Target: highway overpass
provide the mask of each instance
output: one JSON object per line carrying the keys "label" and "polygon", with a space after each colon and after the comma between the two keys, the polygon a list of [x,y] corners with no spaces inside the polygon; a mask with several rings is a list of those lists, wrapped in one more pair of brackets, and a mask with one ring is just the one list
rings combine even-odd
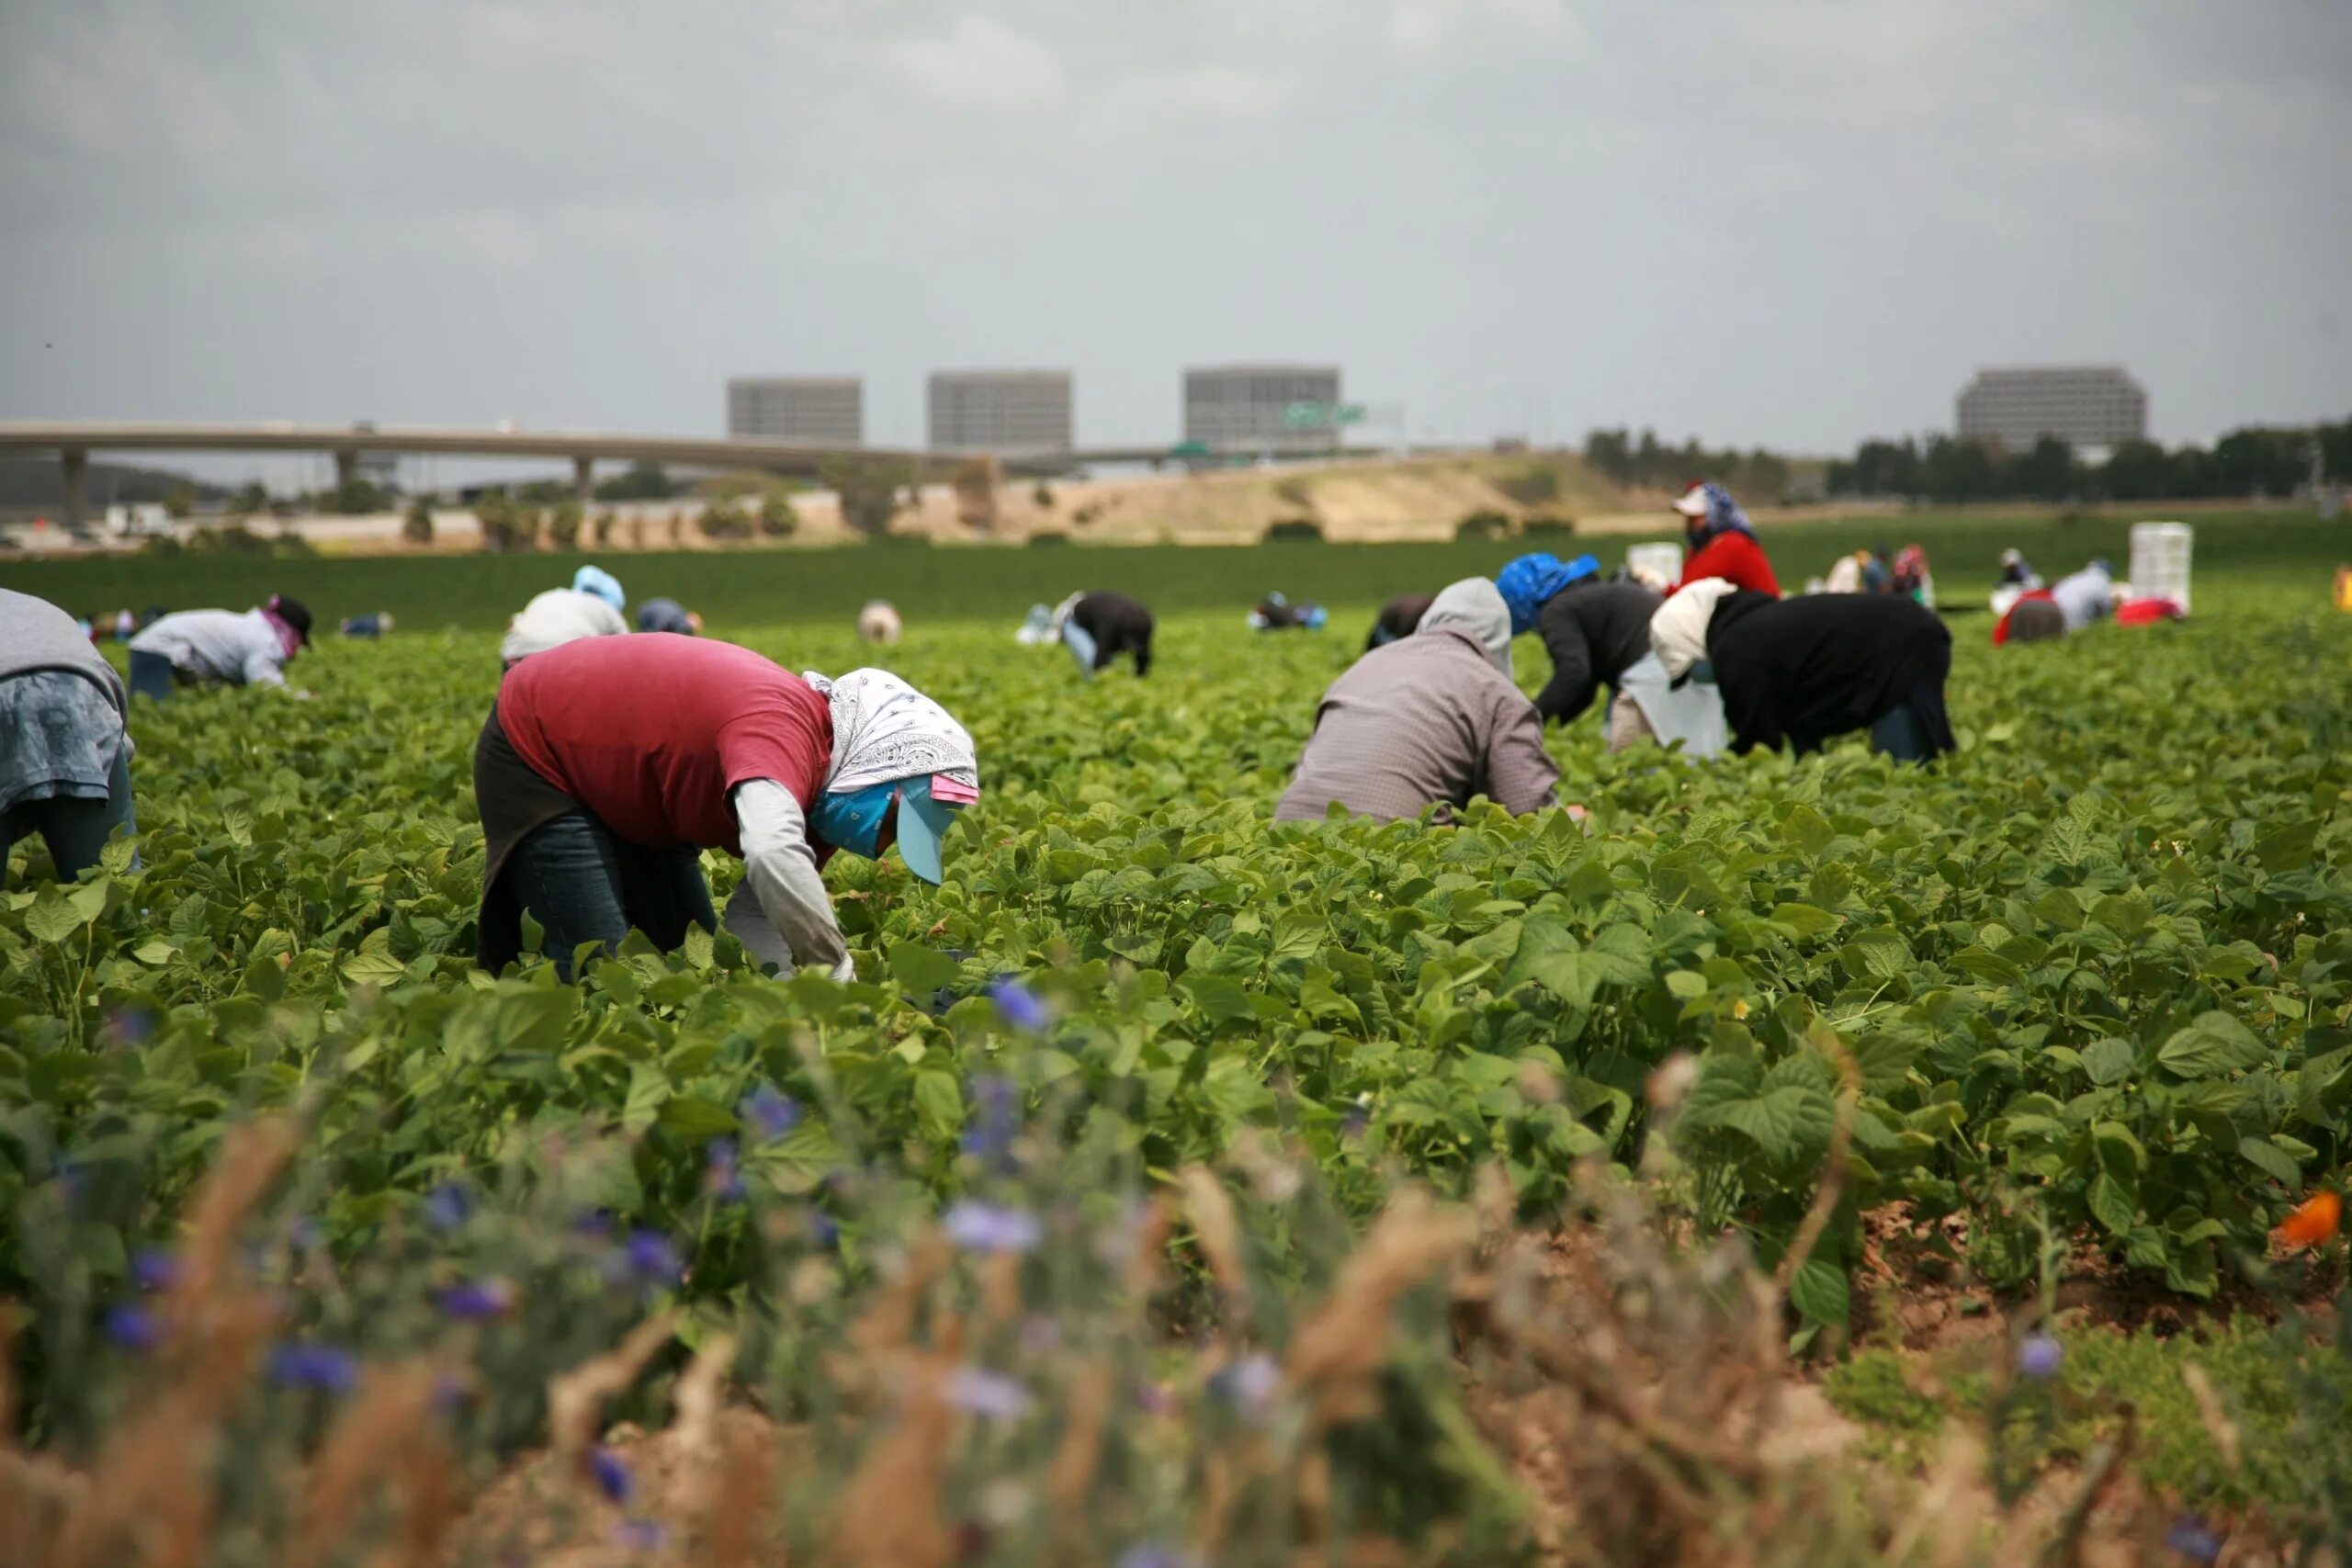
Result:
{"label": "highway overpass", "polygon": [[[811,478],[840,462],[883,462],[911,466],[951,464],[972,454],[876,447],[829,447],[763,439],[449,427],[262,423],[0,422],[0,452],[54,452],[62,464],[65,497],[62,520],[69,527],[80,525],[86,512],[86,466],[92,452],[326,452],[334,457],[339,484],[352,478],[362,453],[427,454],[477,457],[571,459],[582,501],[588,500],[597,462],[638,462]],[[998,454],[1009,472],[1051,474],[1081,467],[1217,457],[1199,447],[1131,446]]]}

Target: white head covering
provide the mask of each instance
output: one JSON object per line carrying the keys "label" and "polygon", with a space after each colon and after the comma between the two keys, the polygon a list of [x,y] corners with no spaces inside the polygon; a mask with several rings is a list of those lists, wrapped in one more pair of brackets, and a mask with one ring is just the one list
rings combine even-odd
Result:
{"label": "white head covering", "polygon": [[1706,633],[1718,602],[1736,590],[1736,585],[1723,578],[1711,578],[1686,585],[1665,601],[1650,620],[1650,633],[1653,649],[1671,679],[1680,680],[1694,664],[1707,658]]}
{"label": "white head covering", "polygon": [[942,773],[977,791],[978,784],[976,750],[967,731],[941,706],[893,674],[876,669],[856,669],[835,680],[809,671],[802,676],[829,701],[835,741],[824,788],[829,794],[852,792],[877,784]]}
{"label": "white head covering", "polygon": [[1471,633],[1480,643],[1489,658],[1507,677],[1512,676],[1510,610],[1493,581],[1481,577],[1459,581],[1443,589],[1433,600],[1415,629],[1423,633],[1449,627]]}

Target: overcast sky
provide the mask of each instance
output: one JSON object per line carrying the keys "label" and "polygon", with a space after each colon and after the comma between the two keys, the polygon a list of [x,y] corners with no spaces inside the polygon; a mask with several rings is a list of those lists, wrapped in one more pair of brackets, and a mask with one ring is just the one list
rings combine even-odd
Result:
{"label": "overcast sky", "polygon": [[2352,6],[2340,0],[679,0],[626,5],[464,0],[0,0],[0,417],[285,418],[718,432],[729,374],[846,371],[865,377],[869,441],[919,443],[925,372],[976,364],[1071,367],[1082,442],[1173,438],[1182,365],[1261,357],[1339,361],[1351,399],[1401,407],[1410,435],[1577,437],[1596,423],[1823,453],[1871,434],[1950,427],[1956,389],[1984,363],[2121,361],[2148,386],[2155,435],[2201,441],[2238,423],[2352,415]]}

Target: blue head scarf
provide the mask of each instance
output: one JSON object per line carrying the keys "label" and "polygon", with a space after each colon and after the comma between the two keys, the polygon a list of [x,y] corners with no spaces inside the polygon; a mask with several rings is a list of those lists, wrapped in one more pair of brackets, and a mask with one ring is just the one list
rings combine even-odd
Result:
{"label": "blue head scarf", "polygon": [[1706,482],[1701,488],[1706,509],[1703,520],[1693,520],[1690,532],[1694,546],[1702,546],[1725,532],[1737,532],[1755,537],[1753,527],[1745,512],[1726,490],[1713,482]]}
{"label": "blue head scarf", "polygon": [[605,601],[617,612],[625,608],[626,602],[620,582],[608,572],[594,565],[583,565],[577,571],[571,585],[574,591],[591,593]]}
{"label": "blue head scarf", "polygon": [[1597,574],[1600,565],[1589,553],[1566,564],[1547,551],[1527,554],[1509,563],[1497,576],[1497,586],[1510,612],[1512,635],[1521,635],[1533,628],[1542,606],[1568,584]]}

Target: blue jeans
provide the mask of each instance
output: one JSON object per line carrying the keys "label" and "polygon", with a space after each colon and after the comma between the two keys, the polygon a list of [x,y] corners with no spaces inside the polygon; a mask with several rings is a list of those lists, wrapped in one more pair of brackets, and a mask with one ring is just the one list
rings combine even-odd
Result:
{"label": "blue jeans", "polygon": [[626,842],[586,811],[572,811],[542,825],[515,846],[505,870],[518,901],[545,929],[545,947],[563,980],[571,980],[575,949],[593,941],[611,953],[632,928],[642,931],[660,949],[670,952],[682,944],[690,923],[716,932],[718,923],[695,849],[651,849]]}
{"label": "blue jeans", "polygon": [[37,831],[44,839],[60,882],[73,882],[85,870],[99,863],[100,852],[119,825],[125,833],[135,833],[127,744],[117,752],[108,782],[109,797],[105,800],[54,798],[24,803],[0,816],[0,879],[5,879],[6,856],[17,840]]}
{"label": "blue jeans", "polygon": [[175,683],[175,671],[171,660],[164,655],[133,649],[130,654],[130,676],[128,686],[131,694],[143,695],[161,701],[168,699],[173,694]]}

